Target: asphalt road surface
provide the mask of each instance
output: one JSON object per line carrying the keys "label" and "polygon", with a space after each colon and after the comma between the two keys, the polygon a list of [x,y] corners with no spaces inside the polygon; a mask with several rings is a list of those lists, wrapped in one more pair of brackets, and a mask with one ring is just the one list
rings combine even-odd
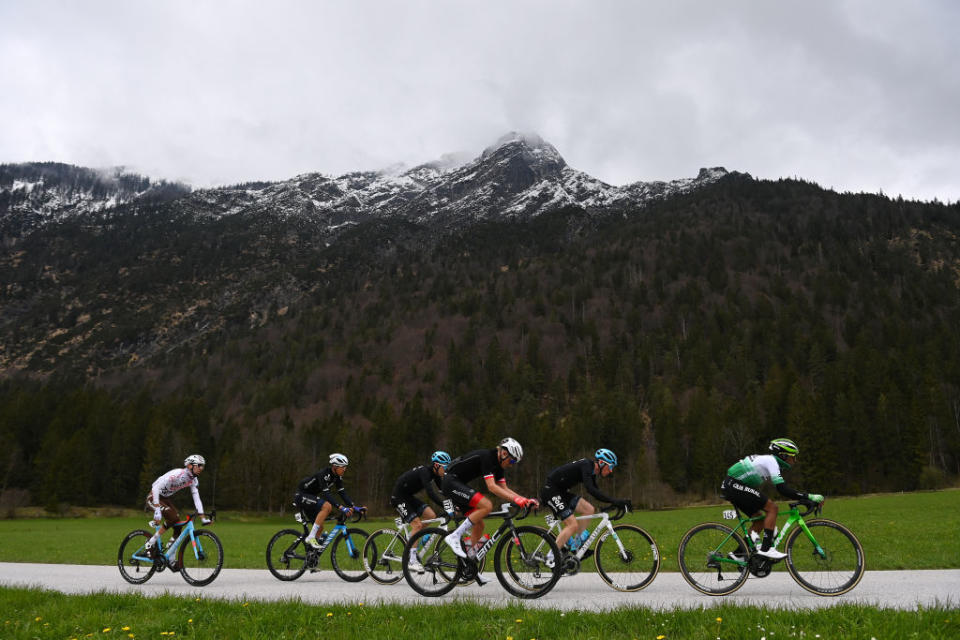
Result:
{"label": "asphalt road surface", "polygon": [[367,579],[359,583],[346,583],[330,570],[305,575],[295,582],[279,582],[266,570],[224,569],[213,583],[205,587],[191,587],[178,574],[167,571],[156,575],[143,585],[131,585],[124,581],[115,566],[0,563],[0,585],[37,587],[69,593],[120,592],[156,595],[169,594],[230,600],[299,600],[306,603],[373,604],[380,602],[437,604],[461,599],[497,606],[520,604],[531,607],[567,610],[604,610],[624,606],[638,606],[656,609],[693,608],[709,607],[717,604],[764,605],[794,609],[827,607],[845,603],[869,604],[884,608],[912,610],[939,605],[960,606],[960,570],[912,571],[868,571],[855,589],[843,596],[825,597],[810,594],[795,583],[786,572],[776,572],[763,579],[751,578],[740,590],[729,596],[715,597],[701,595],[688,586],[679,573],[661,572],[650,586],[640,592],[622,593],[611,589],[592,573],[563,578],[551,592],[537,600],[518,600],[504,591],[491,570],[485,575],[491,579],[488,585],[459,587],[448,595],[438,598],[426,598],[418,595],[402,581],[394,586],[384,586]]}

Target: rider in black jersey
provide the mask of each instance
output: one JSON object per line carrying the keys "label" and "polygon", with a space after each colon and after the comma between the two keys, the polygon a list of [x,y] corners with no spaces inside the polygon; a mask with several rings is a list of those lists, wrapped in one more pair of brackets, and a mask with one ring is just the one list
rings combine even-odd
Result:
{"label": "rider in black jersey", "polygon": [[414,468],[402,474],[397,480],[390,498],[390,502],[405,523],[410,523],[412,532],[415,533],[423,527],[421,519],[432,519],[438,517],[433,509],[427,504],[414,495],[425,489],[431,500],[442,507],[443,498],[438,495],[435,489],[439,489],[446,469],[451,462],[451,458],[449,454],[443,451],[435,451],[431,457],[431,466],[423,465]]}
{"label": "rider in black jersey", "polygon": [[[366,511],[365,507],[355,505],[345,491],[342,478],[348,464],[347,456],[339,453],[332,453],[329,458],[330,466],[300,481],[294,497],[294,505],[303,511],[308,518],[314,518],[314,524],[304,543],[314,548],[320,547],[317,537],[322,531],[323,523],[334,507],[338,508],[344,515],[350,515],[355,511]],[[342,504],[333,497],[334,489],[339,496]]]}
{"label": "rider in black jersey", "polygon": [[550,471],[545,484],[540,493],[542,502],[548,506],[558,520],[562,521],[563,529],[557,534],[557,545],[561,550],[574,534],[578,534],[574,539],[579,547],[580,535],[586,529],[586,521],[577,521],[576,515],[592,515],[595,511],[594,505],[569,490],[582,483],[590,495],[604,502],[622,506],[629,506],[631,502],[610,497],[600,491],[596,484],[596,476],[606,477],[612,474],[614,468],[618,463],[617,457],[610,449],[602,448],[596,451],[593,459],[585,458],[565,464]]}
{"label": "rider in black jersey", "polygon": [[[484,519],[493,509],[490,499],[466,484],[482,476],[489,491],[500,498],[511,501],[521,507],[531,506],[540,507],[536,499],[523,497],[507,487],[504,475],[504,469],[517,463],[522,459],[523,449],[514,438],[504,438],[496,448],[471,451],[455,459],[448,468],[442,482],[443,494],[454,502],[467,516],[458,528],[443,539],[459,557],[473,559],[484,530]],[[471,539],[461,546],[461,538],[472,529]]]}

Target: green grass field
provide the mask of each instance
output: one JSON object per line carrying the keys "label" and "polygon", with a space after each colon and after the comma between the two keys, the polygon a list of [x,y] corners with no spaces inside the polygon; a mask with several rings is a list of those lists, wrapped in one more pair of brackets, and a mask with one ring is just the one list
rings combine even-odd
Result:
{"label": "green grass field", "polygon": [[723,605],[692,611],[653,611],[637,607],[599,613],[571,611],[527,610],[520,606],[490,607],[467,603],[416,606],[310,605],[294,602],[226,602],[198,598],[105,594],[69,596],[53,592],[19,589],[0,589],[0,636],[11,639],[55,638],[81,640],[85,638],[233,638],[251,640],[338,638],[346,640],[375,638],[412,639],[432,638],[522,640],[555,638],[672,640],[676,639],[783,638],[866,638],[909,638],[954,639],[960,636],[960,609],[933,608],[910,612],[844,605],[809,612]]}
{"label": "green grass field", "polygon": [[[956,533],[960,528],[960,490],[830,499],[826,502],[823,516],[846,524],[860,539],[865,549],[867,570],[960,568],[960,546]],[[121,538],[130,530],[145,527],[148,515],[132,517],[91,518],[39,518],[0,520],[0,561],[113,565]],[[225,512],[214,526],[225,547],[225,568],[265,568],[265,547],[272,535],[281,528],[298,528],[292,517],[261,517]],[[720,521],[724,505],[654,511],[638,511],[623,520],[645,528],[657,541],[663,556],[662,571],[676,571],[676,549],[683,532],[702,521]],[[392,525],[392,519],[380,519],[355,525],[368,530]],[[541,516],[533,516],[523,523],[544,524]]]}

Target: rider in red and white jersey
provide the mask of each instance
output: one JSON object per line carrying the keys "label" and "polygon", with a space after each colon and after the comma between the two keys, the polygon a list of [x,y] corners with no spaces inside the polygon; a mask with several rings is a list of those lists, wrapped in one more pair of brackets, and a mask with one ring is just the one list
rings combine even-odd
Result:
{"label": "rider in red and white jersey", "polygon": [[[198,491],[198,476],[203,470],[205,466],[205,459],[200,454],[194,454],[187,457],[184,461],[184,467],[171,470],[156,479],[147,495],[146,500],[148,508],[153,510],[154,516],[151,526],[162,525],[148,542],[146,546],[149,550],[172,525],[176,537],[180,532],[180,527],[174,526],[179,520],[179,512],[170,499],[172,495],[184,488],[189,487],[197,513],[205,513]],[[204,516],[202,520],[204,524],[209,524],[210,520]]]}

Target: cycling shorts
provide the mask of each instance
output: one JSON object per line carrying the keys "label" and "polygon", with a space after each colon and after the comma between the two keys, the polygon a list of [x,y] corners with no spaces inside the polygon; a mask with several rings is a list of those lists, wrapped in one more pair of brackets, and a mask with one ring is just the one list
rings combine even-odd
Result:
{"label": "cycling shorts", "polygon": [[391,496],[390,503],[394,507],[404,523],[410,523],[415,519],[421,517],[428,506],[424,501],[412,496]]}
{"label": "cycling shorts", "polygon": [[315,520],[326,501],[318,496],[312,494],[301,492],[296,492],[293,501],[294,506],[298,509],[311,521]]}
{"label": "cycling shorts", "polygon": [[724,480],[721,485],[721,495],[748,516],[752,516],[763,510],[768,500],[766,496],[758,490],[748,486],[740,481],[728,476]]}
{"label": "cycling shorts", "polygon": [[442,482],[442,493],[448,498],[459,508],[461,512],[467,515],[474,509],[483,497],[482,493],[467,485],[452,475],[444,475]]}
{"label": "cycling shorts", "polygon": [[574,514],[576,506],[581,498],[579,495],[573,494],[567,490],[558,490],[549,486],[547,486],[542,489],[540,494],[541,502],[550,508],[556,518],[562,521]]}

